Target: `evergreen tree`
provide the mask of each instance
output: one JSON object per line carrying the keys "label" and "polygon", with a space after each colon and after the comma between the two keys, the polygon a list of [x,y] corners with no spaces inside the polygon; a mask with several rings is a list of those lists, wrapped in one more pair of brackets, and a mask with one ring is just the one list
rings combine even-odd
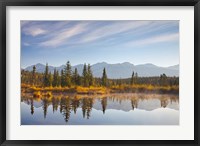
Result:
{"label": "evergreen tree", "polygon": [[65,86],[65,77],[63,69],[61,71],[61,79],[60,80],[61,84],[60,82],[62,88],[63,87]]}
{"label": "evergreen tree", "polygon": [[36,75],[36,66],[34,64],[32,74],[32,85],[35,85]]}
{"label": "evergreen tree", "polygon": [[84,64],[83,73],[82,72],[83,80],[83,86],[87,87],[89,84],[88,78],[87,75],[88,77],[87,68],[86,64]]}
{"label": "evergreen tree", "polygon": [[73,79],[73,83],[76,85],[80,85],[80,76],[79,76],[77,68],[75,68],[75,71],[74,71],[72,79]]}
{"label": "evergreen tree", "polygon": [[50,85],[49,80],[49,71],[48,64],[47,62],[44,74],[44,83],[43,83],[45,87],[48,87]]}
{"label": "evergreen tree", "polygon": [[59,73],[58,69],[56,75],[57,73],[57,85],[58,87],[61,86],[61,78],[59,74]]}
{"label": "evergreen tree", "polygon": [[88,68],[87,75],[89,87],[90,86],[94,85],[93,84],[93,79],[94,81],[93,77],[90,64],[88,64]]}
{"label": "evergreen tree", "polygon": [[51,72],[49,72],[48,77],[48,86],[52,86],[53,79],[52,76]]}
{"label": "evergreen tree", "polygon": [[55,68],[54,70],[53,79],[52,86],[54,87],[58,87],[59,85],[59,75],[57,70]]}
{"label": "evergreen tree", "polygon": [[134,83],[134,71],[133,71],[131,79],[131,85],[135,84]]}
{"label": "evergreen tree", "polygon": [[167,78],[166,73],[165,75],[164,73],[160,75],[160,85],[162,86],[166,86],[167,84]]}
{"label": "evergreen tree", "polygon": [[107,86],[107,78],[106,69],[104,67],[103,71],[102,80],[102,84],[103,86]]}
{"label": "evergreen tree", "polygon": [[70,87],[71,85],[71,80],[72,74],[70,62],[68,61],[66,65],[65,72],[65,80],[66,86]]}
{"label": "evergreen tree", "polygon": [[55,87],[56,87],[56,69],[54,69],[53,78],[52,86]]}
{"label": "evergreen tree", "polygon": [[136,72],[135,74],[134,83],[137,84],[138,80],[138,73]]}

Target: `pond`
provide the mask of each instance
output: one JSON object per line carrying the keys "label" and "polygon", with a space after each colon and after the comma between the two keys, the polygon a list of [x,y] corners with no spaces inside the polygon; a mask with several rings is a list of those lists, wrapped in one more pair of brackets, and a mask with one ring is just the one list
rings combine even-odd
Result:
{"label": "pond", "polygon": [[150,94],[130,93],[132,94],[124,93],[119,94],[97,95],[87,95],[65,94],[56,94],[51,97],[46,97],[34,98],[32,94],[23,93],[21,99],[21,125],[179,125],[179,100],[178,95],[168,94]]}

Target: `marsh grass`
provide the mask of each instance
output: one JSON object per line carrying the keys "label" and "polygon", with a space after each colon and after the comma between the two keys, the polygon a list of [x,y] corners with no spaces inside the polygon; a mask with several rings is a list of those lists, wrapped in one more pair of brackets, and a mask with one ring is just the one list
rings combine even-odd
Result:
{"label": "marsh grass", "polygon": [[52,96],[52,93],[67,93],[86,94],[99,94],[118,93],[167,93],[178,94],[179,92],[179,86],[159,86],[142,84],[128,85],[119,85],[107,87],[103,87],[101,86],[97,87],[93,86],[87,87],[80,86],[62,87],[38,87],[25,84],[23,84],[22,83],[21,88],[22,93],[34,93],[32,94],[36,97],[43,96]]}

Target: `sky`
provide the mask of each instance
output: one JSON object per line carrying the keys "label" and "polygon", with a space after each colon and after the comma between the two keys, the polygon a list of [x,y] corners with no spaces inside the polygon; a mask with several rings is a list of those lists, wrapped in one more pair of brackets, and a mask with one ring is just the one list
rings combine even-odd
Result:
{"label": "sky", "polygon": [[65,64],[69,60],[72,65],[82,64],[86,63],[93,64],[101,62],[106,62],[111,64],[129,62],[135,65],[142,64],[151,63],[158,66],[166,67],[179,64],[179,21],[145,21],[123,20],[112,20],[108,21],[98,20],[85,21],[87,20],[75,21],[71,21],[21,21],[21,64],[22,68],[39,63],[52,65],[53,66],[59,66]]}

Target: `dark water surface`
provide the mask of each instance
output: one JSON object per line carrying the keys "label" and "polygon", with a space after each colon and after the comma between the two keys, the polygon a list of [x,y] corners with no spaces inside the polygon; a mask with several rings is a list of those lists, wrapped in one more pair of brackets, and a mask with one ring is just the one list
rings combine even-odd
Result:
{"label": "dark water surface", "polygon": [[178,95],[156,94],[120,94],[98,95],[75,95],[71,94],[59,95],[54,95],[50,97],[33,98],[33,94],[23,94],[21,100],[21,125],[179,125],[179,100]]}

